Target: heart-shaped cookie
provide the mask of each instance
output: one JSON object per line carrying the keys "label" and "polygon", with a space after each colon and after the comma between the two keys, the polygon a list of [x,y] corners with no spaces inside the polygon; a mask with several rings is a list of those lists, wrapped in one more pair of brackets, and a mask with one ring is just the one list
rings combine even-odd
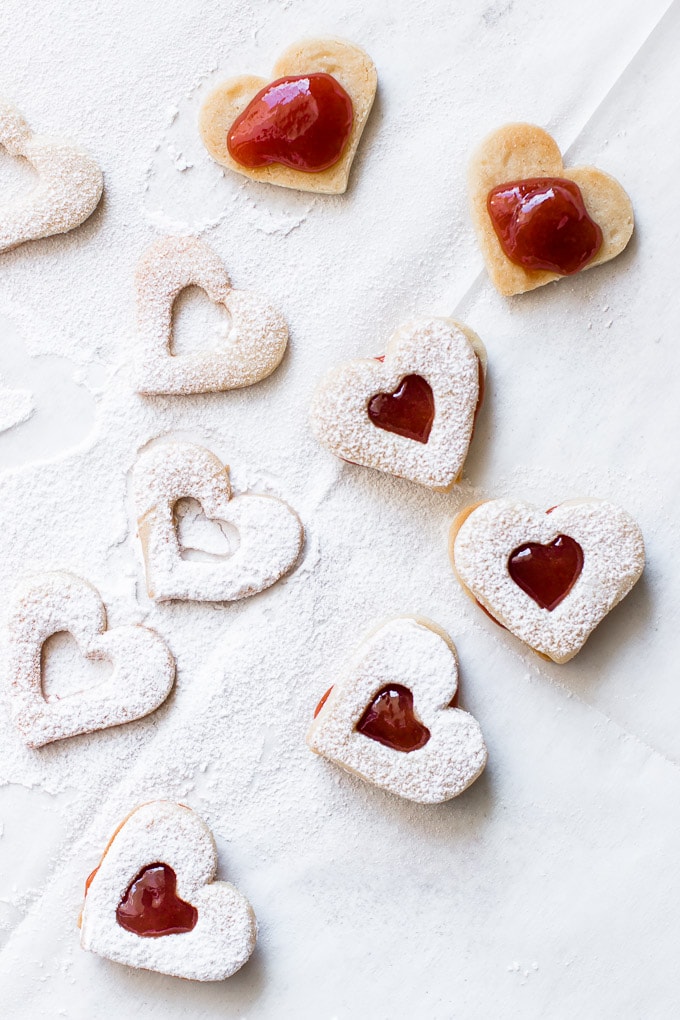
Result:
{"label": "heart-shaped cookie", "polygon": [[[520,250],[520,242],[567,253],[571,273],[575,268],[588,269],[614,258],[625,248],[633,232],[634,222],[633,210],[627,194],[616,180],[601,170],[588,166],[565,168],[559,148],[553,138],[541,128],[529,124],[518,123],[506,125],[495,131],[484,140],[469,162],[468,181],[472,219],[492,282],[500,293],[507,296],[525,292],[560,278],[565,272],[526,268],[508,257],[496,232],[488,204],[491,192],[503,185],[526,183],[532,185],[540,178],[559,180],[577,185],[585,212],[585,217],[578,197],[562,191],[563,215],[550,218],[546,199],[555,200],[554,194],[528,194],[529,201],[516,206],[514,218],[510,216],[514,245]],[[587,220],[593,221],[602,236],[595,242]],[[577,258],[579,247],[584,245],[581,260]]]}
{"label": "heart-shaped cookie", "polygon": [[[97,591],[86,581],[65,572],[50,572],[28,579],[16,594],[8,619],[8,695],[12,718],[29,747],[37,748],[53,741],[129,722],[151,713],[165,700],[174,682],[175,666],[172,654],[157,633],[143,626],[123,626],[108,630],[105,607]],[[62,698],[44,699],[42,687],[42,647],[48,638],[61,631],[72,634],[86,658],[112,660],[114,667],[112,675],[102,684]]]}
{"label": "heart-shaped cookie", "polygon": [[330,194],[345,193],[351,165],[374,100],[377,84],[377,75],[374,65],[366,53],[355,45],[336,39],[311,39],[292,45],[280,57],[273,69],[271,80],[318,74],[331,75],[351,100],[353,115],[348,138],[337,161],[323,170],[307,172],[276,162],[257,167],[244,166],[231,156],[227,146],[228,135],[234,123],[260,91],[268,85],[268,80],[250,75],[244,75],[228,80],[216,88],[207,98],[200,114],[200,131],[207,150],[217,162],[249,178],[299,190]]}
{"label": "heart-shaped cookie", "polygon": [[448,318],[434,318],[406,324],[397,330],[390,339],[384,359],[359,358],[333,369],[315,390],[309,422],[318,441],[344,460],[381,470],[436,489],[447,489],[461,474],[473,431],[475,415],[482,398],[487,355],[480,340],[472,331]]}
{"label": "heart-shaped cookie", "polygon": [[0,144],[11,155],[26,159],[39,176],[38,184],[25,196],[0,207],[0,252],[7,251],[24,242],[70,231],[86,220],[98,205],[103,189],[103,176],[98,164],[82,149],[67,141],[35,135],[17,109],[6,101],[0,100]]}
{"label": "heart-shaped cookie", "polygon": [[576,655],[600,620],[632,589],[643,571],[645,558],[643,538],[638,526],[627,512],[605,501],[588,499],[568,501],[545,512],[518,500],[498,499],[466,509],[452,525],[450,549],[453,568],[467,593],[499,623],[540,654],[562,664]]}
{"label": "heart-shaped cookie", "polygon": [[95,872],[89,878],[80,922],[82,948],[119,963],[192,980],[215,981],[226,979],[242,967],[253,952],[258,928],[250,903],[232,884],[214,880],[217,869],[217,853],[212,835],[203,821],[189,807],[166,801],[154,801],[136,808],[115,832]]}
{"label": "heart-shaped cookie", "polygon": [[[135,355],[138,392],[149,394],[185,394],[220,391],[252,385],[272,373],[280,363],[287,345],[288,331],[282,315],[256,294],[232,289],[226,268],[217,254],[198,238],[166,237],[155,242],[142,257],[137,269],[138,343]],[[231,329],[222,347],[204,352],[171,355],[173,305],[180,292],[191,285],[201,287],[212,301],[225,307],[231,316]]]}
{"label": "heart-shaped cookie", "polygon": [[[298,560],[303,540],[303,529],[297,514],[284,502],[274,497],[246,494],[232,497],[228,468],[207,449],[194,444],[177,442],[155,445],[140,455],[134,471],[134,482],[139,534],[144,558],[148,595],[155,600],[230,601],[252,595],[270,586],[291,570]],[[240,543],[234,555],[218,562],[200,562],[182,558],[174,513],[176,502],[187,498],[197,499],[207,517],[229,523],[238,531]]]}
{"label": "heart-shaped cookie", "polygon": [[452,706],[457,690],[458,673],[455,649],[449,638],[431,622],[415,617],[399,617],[382,624],[367,636],[357,650],[346,671],[321,702],[306,739],[310,749],[385,790],[419,803],[437,803],[453,798],[465,790],[483,771],[488,755],[478,722],[468,713]]}

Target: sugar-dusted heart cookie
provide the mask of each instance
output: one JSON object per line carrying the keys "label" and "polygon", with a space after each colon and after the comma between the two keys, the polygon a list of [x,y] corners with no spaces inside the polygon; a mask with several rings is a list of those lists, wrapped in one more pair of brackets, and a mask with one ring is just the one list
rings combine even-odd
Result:
{"label": "sugar-dusted heart cookie", "polygon": [[[221,391],[250,385],[270,375],[280,363],[287,345],[288,330],[283,316],[267,302],[252,292],[232,290],[226,268],[217,254],[198,238],[166,237],[155,242],[143,255],[137,268],[138,341],[136,352],[137,390],[147,394],[183,394]],[[231,318],[231,330],[219,348],[189,354],[171,355],[173,305],[180,292],[191,285],[201,287],[212,301],[225,307]]]}
{"label": "sugar-dusted heart cookie", "polygon": [[209,95],[200,113],[200,131],[207,150],[217,162],[249,178],[299,190],[330,194],[345,193],[351,165],[375,96],[377,76],[374,64],[362,49],[345,41],[324,38],[307,40],[292,45],[280,57],[269,80],[245,74],[224,82]]}
{"label": "sugar-dusted heart cookie", "polygon": [[89,217],[99,202],[103,188],[102,172],[93,158],[80,148],[64,140],[35,135],[14,105],[0,99],[0,145],[11,155],[27,160],[39,176],[37,184],[27,195],[0,206],[0,252],[9,250],[24,242],[70,231]]}
{"label": "sugar-dusted heart cookie", "polygon": [[492,282],[502,295],[523,293],[559,278],[606,262],[624,250],[632,234],[634,225],[633,210],[627,194],[616,180],[601,170],[588,166],[565,168],[559,148],[551,136],[540,128],[529,124],[517,123],[503,126],[485,138],[471,160],[467,177],[473,222]]}
{"label": "sugar-dusted heart cookie", "polygon": [[358,358],[333,369],[317,387],[311,408],[310,423],[317,440],[342,459],[397,475],[432,488],[446,489],[460,477],[472,435],[476,413],[483,395],[487,356],[481,340],[469,329],[448,318],[432,318],[402,325],[391,337],[384,358]]}
{"label": "sugar-dusted heart cookie", "polygon": [[[150,597],[157,600],[230,601],[252,595],[270,586],[291,570],[298,560],[303,540],[303,529],[297,514],[282,500],[268,496],[245,494],[232,497],[228,468],[207,449],[190,443],[174,442],[154,446],[140,455],[134,471],[134,483],[139,535],[145,564],[147,588]],[[230,557],[212,563],[183,559],[177,532],[174,510],[177,501],[191,497],[198,501],[207,517],[229,523],[239,532],[239,547]]]}
{"label": "sugar-dusted heart cookie", "polygon": [[[19,589],[10,610],[8,624],[8,697],[12,718],[29,747],[36,748],[53,741],[129,722],[151,713],[165,700],[174,682],[175,666],[172,654],[157,633],[143,626],[122,626],[108,630],[105,607],[98,593],[88,582],[65,572],[50,572],[27,579]],[[111,660],[114,672],[104,683],[61,698],[44,699],[42,687],[42,653],[44,641],[60,631],[72,634],[86,658]]]}
{"label": "sugar-dusted heart cookie", "polygon": [[189,807],[166,801],[154,801],[136,808],[115,832],[96,870],[88,877],[85,899],[80,921],[82,948],[119,963],[192,980],[215,981],[226,979],[242,967],[253,952],[257,934],[256,918],[248,901],[232,884],[214,880],[217,869],[217,854],[213,836],[203,821]]}
{"label": "sugar-dusted heart cookie", "polygon": [[449,637],[428,621],[414,617],[399,617],[382,624],[364,639],[344,673],[320,702],[306,740],[310,749],[385,790],[416,802],[437,803],[453,798],[465,790],[483,771],[488,755],[478,722],[468,713],[452,706],[459,682],[455,649]]}
{"label": "sugar-dusted heart cookie", "polygon": [[645,559],[643,537],[637,524],[627,512],[605,501],[588,499],[568,501],[545,512],[518,500],[500,499],[483,503],[462,512],[452,526],[450,548],[453,567],[466,592],[499,623],[540,654],[560,663],[570,660],[581,648],[592,631],[615,605],[631,590],[643,571]]}

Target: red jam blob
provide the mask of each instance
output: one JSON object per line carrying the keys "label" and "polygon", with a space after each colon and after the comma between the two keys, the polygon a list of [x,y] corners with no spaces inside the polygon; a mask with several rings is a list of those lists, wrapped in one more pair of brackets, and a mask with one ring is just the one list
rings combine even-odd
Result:
{"label": "red jam blob", "polygon": [[143,937],[155,937],[190,932],[198,921],[198,912],[192,905],[180,899],[176,892],[176,874],[167,864],[155,863],[144,868],[130,884],[116,910],[116,919],[121,928]]}
{"label": "red jam blob", "polygon": [[603,237],[600,226],[588,215],[579,186],[567,179],[543,177],[517,181],[499,185],[490,192],[487,199],[487,207],[494,229],[505,254],[514,263],[528,270],[546,270],[563,275],[570,275],[584,268],[601,248]]}
{"label": "red jam blob", "polygon": [[313,718],[316,718],[319,714],[331,693],[333,686],[331,686],[325,693],[319,702],[315,709]]}
{"label": "red jam blob", "polygon": [[551,543],[547,545],[537,543],[528,543],[519,547],[512,552],[508,560],[508,570],[513,581],[542,608],[552,612],[571,591],[583,568],[584,559],[582,547],[570,536],[560,535]]}
{"label": "red jam blob", "polygon": [[420,376],[414,374],[403,377],[394,393],[378,393],[371,398],[367,408],[368,416],[377,427],[424,444],[428,441],[435,415],[435,404],[432,389],[428,382]]}
{"label": "red jam blob", "polygon": [[243,166],[253,169],[277,163],[305,172],[319,172],[332,166],[340,159],[350,135],[353,122],[353,108],[351,98],[335,78],[325,72],[277,79],[260,90],[234,122],[227,135],[227,148],[232,158]]}
{"label": "red jam blob", "polygon": [[379,691],[356,725],[357,731],[383,745],[402,752],[410,752],[422,748],[430,738],[430,732],[417,718],[414,712],[412,691],[400,684],[391,684]]}

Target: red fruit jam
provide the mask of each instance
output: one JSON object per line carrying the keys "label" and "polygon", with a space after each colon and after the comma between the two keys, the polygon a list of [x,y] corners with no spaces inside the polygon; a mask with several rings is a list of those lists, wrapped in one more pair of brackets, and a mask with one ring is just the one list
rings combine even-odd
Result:
{"label": "red fruit jam", "polygon": [[512,552],[508,560],[508,571],[514,582],[542,608],[552,612],[570,592],[582,571],[584,559],[582,548],[575,540],[565,535],[559,535],[552,543],[545,545],[538,543],[528,543],[519,547]]}
{"label": "red fruit jam", "polygon": [[377,427],[397,434],[424,444],[428,441],[435,415],[435,404],[432,388],[426,380],[417,374],[404,376],[394,393],[378,393],[371,398],[367,407],[368,416]]}
{"label": "red fruit jam", "polygon": [[325,693],[320,700],[315,709],[313,718],[316,718],[319,714],[331,693],[333,687],[331,686]]}
{"label": "red fruit jam", "polygon": [[370,738],[386,746],[402,752],[409,752],[422,748],[430,738],[430,732],[416,717],[413,707],[413,696],[410,690],[402,685],[391,684],[379,691],[356,725],[357,731]]}
{"label": "red fruit jam", "polygon": [[131,883],[116,910],[116,919],[119,925],[126,930],[143,937],[155,937],[189,932],[195,927],[198,917],[198,912],[192,905],[180,899],[176,892],[176,874],[167,864],[155,863],[144,868]]}

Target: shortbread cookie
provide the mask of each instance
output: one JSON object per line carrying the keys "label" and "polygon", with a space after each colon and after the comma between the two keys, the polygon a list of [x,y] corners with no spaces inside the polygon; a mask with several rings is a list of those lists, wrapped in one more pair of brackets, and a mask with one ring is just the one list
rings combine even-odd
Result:
{"label": "shortbread cookie", "polygon": [[207,150],[217,162],[251,179],[305,191],[332,194],[345,193],[352,162],[375,96],[377,79],[375,67],[366,53],[355,45],[336,39],[311,39],[292,45],[280,57],[273,69],[271,81],[247,74],[225,81],[209,95],[200,113],[200,131]]}
{"label": "shortbread cookie", "polygon": [[[284,502],[274,497],[246,494],[232,497],[228,468],[207,449],[189,442],[158,444],[140,455],[134,471],[134,483],[139,535],[144,559],[148,595],[155,600],[230,601],[252,595],[272,585],[292,569],[299,557],[303,539],[303,529],[297,514]],[[216,562],[204,562],[182,559],[173,507],[183,497],[199,501],[206,516],[232,524],[239,533],[239,546],[232,556]]]}
{"label": "shortbread cookie", "polygon": [[528,291],[566,275],[596,266],[613,258],[625,248],[633,232],[634,218],[630,200],[619,183],[601,170],[588,166],[565,168],[559,148],[549,133],[533,125],[517,123],[499,128],[483,141],[470,162],[468,180],[472,218],[492,282],[501,295],[512,295]]}
{"label": "shortbread cookie", "polygon": [[38,183],[26,196],[0,206],[0,252],[7,251],[27,241],[67,232],[78,226],[88,218],[98,205],[103,189],[103,178],[101,170],[93,158],[80,148],[67,141],[34,134],[18,110],[11,104],[0,99],[0,143],[10,155],[26,159],[38,175]]}
{"label": "shortbread cookie", "polygon": [[232,884],[214,880],[217,869],[217,854],[213,836],[203,821],[187,806],[166,801],[153,801],[135,809],[115,832],[97,868],[88,879],[80,923],[82,948],[119,963],[191,980],[220,981],[232,975],[247,962],[255,946],[258,926],[250,903]]}
{"label": "shortbread cookie", "polygon": [[627,595],[642,574],[645,560],[644,543],[639,527],[629,514],[608,502],[589,499],[568,501],[545,512],[523,502],[507,499],[484,502],[463,512],[452,525],[450,549],[453,568],[467,593],[499,623],[539,653],[559,663],[569,661],[581,648],[593,630],[613,607]]}
{"label": "shortbread cookie", "polygon": [[317,440],[344,460],[381,470],[436,489],[446,489],[460,477],[473,432],[475,416],[482,399],[487,357],[480,339],[471,330],[448,318],[433,318],[405,324],[390,338],[384,358],[359,358],[333,369],[317,388],[311,408],[310,423]]}
{"label": "shortbread cookie", "polygon": [[[289,333],[283,316],[261,297],[246,291],[233,290],[224,263],[214,251],[197,238],[165,237],[155,242],[142,257],[137,269],[138,343],[136,350],[137,390],[146,394],[183,394],[222,391],[251,385],[271,374],[278,367],[286,348]],[[231,318],[231,328],[228,336],[218,348],[184,355],[171,355],[173,305],[180,292],[191,285],[201,287],[212,301],[225,307]]]}
{"label": "shortbread cookie", "polygon": [[[123,626],[108,630],[105,607],[98,593],[88,582],[65,572],[50,572],[27,579],[15,595],[8,622],[8,695],[12,719],[29,747],[36,748],[53,741],[129,722],[151,713],[165,700],[174,682],[175,666],[172,654],[156,632],[142,626]],[[46,700],[42,688],[42,647],[47,638],[59,632],[72,634],[86,658],[110,660],[114,667],[112,675],[104,683],[68,696]]]}
{"label": "shortbread cookie", "polygon": [[458,684],[456,651],[449,637],[431,622],[415,617],[399,617],[382,624],[364,639],[345,672],[320,702],[306,740],[310,749],[381,788],[402,797],[422,803],[438,803],[459,795],[482,773],[488,755],[480,728],[471,714],[453,706]]}

